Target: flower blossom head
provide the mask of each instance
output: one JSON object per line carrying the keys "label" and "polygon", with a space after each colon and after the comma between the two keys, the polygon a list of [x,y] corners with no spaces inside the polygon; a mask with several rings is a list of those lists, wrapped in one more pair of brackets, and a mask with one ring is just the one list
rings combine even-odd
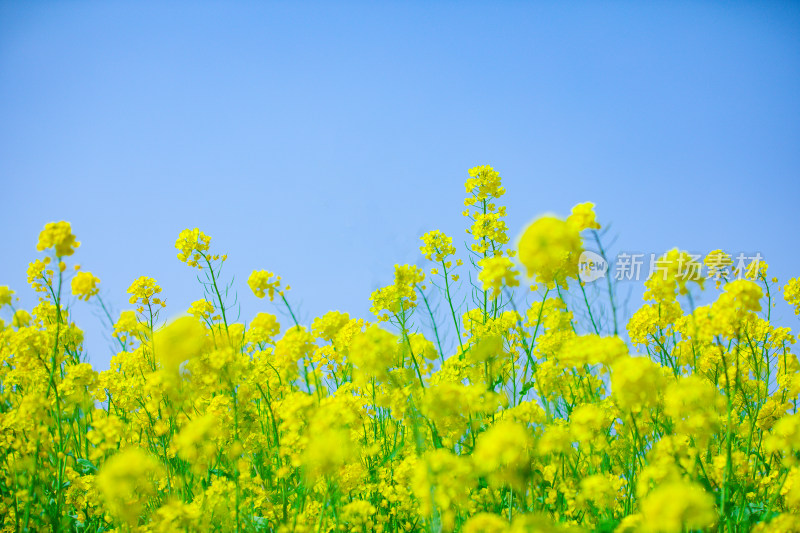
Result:
{"label": "flower blossom head", "polygon": [[[264,298],[265,294],[269,296],[270,301],[273,301],[275,293],[282,295],[281,284],[281,277],[264,270],[252,272],[248,280],[248,284],[256,297],[260,298]],[[283,290],[290,290],[288,286]]]}
{"label": "flower blossom head", "polygon": [[38,251],[43,251],[50,248],[55,248],[56,256],[58,257],[69,256],[73,254],[75,249],[80,246],[80,242],[77,242],[71,230],[71,226],[69,222],[61,221],[60,222],[50,223],[46,224],[45,229],[40,233],[37,248]]}
{"label": "flower blossom head", "polygon": [[165,306],[165,302],[161,299],[155,296],[163,291],[154,278],[142,276],[133,282],[126,292],[131,295],[128,301],[132,304],[138,304],[142,306],[149,305],[158,305]]}
{"label": "flower blossom head", "polygon": [[441,263],[447,257],[454,254],[456,250],[452,243],[452,238],[438,230],[433,230],[420,237],[424,244],[420,249],[423,255],[429,260],[434,260]]}
{"label": "flower blossom head", "polygon": [[87,301],[93,296],[99,293],[99,289],[96,285],[101,281],[89,272],[84,271],[82,272],[78,272],[72,280],[71,287],[73,295],[78,296],[79,299]]}
{"label": "flower blossom head", "polygon": [[519,273],[514,268],[514,263],[507,257],[500,255],[498,256],[491,256],[481,259],[478,263],[481,268],[478,278],[483,284],[484,291],[491,291],[490,298],[494,299],[498,297],[501,293],[503,286],[512,287],[519,285],[518,277]]}
{"label": "flower blossom head", "polygon": [[567,219],[567,222],[575,226],[580,231],[587,229],[594,229],[596,230],[601,228],[600,224],[596,221],[596,216],[594,210],[595,204],[591,202],[587,202],[578,204],[573,207],[571,213]]}
{"label": "flower blossom head", "polygon": [[175,244],[175,248],[179,250],[177,256],[180,261],[184,262],[193,267],[199,266],[199,260],[204,256],[204,252],[209,250],[211,237],[201,232],[197,227],[192,230],[186,229],[180,232],[179,236]]}
{"label": "flower blossom head", "polygon": [[557,284],[566,288],[567,278],[578,278],[578,259],[582,249],[582,244],[579,232],[576,226],[554,216],[543,216],[538,219],[528,226],[518,241],[519,259],[527,271],[528,277],[536,277],[537,282],[543,283],[552,288]]}
{"label": "flower blossom head", "polygon": [[0,286],[0,307],[11,304],[14,291],[7,286]]}

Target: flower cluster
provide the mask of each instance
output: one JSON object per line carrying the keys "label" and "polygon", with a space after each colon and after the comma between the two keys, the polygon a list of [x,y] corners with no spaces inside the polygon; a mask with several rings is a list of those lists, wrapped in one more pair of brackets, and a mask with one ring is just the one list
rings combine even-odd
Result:
{"label": "flower cluster", "polygon": [[89,298],[99,293],[99,289],[96,285],[101,281],[89,272],[84,271],[82,272],[78,272],[72,280],[71,285],[73,295],[76,295],[80,299],[88,301]]}
{"label": "flower cluster", "polygon": [[[505,209],[494,202],[505,193],[500,176],[489,166],[469,170],[467,205],[475,243],[461,260],[450,238],[436,230],[423,235],[421,253],[436,269],[428,287],[420,265],[395,265],[394,282],[369,296],[377,324],[336,310],[302,323],[297,318],[278,275],[256,270],[247,282],[257,298],[278,296],[291,324],[264,310],[239,322],[226,296],[233,286],[222,274],[223,263],[209,253],[210,238],[197,229],[182,231],[176,244],[181,262],[204,269],[206,277],[185,314],[167,322],[158,318],[162,289],[152,277],[139,277],[127,290],[134,310],[124,310],[112,326],[116,351],[108,368],[97,371],[86,361],[82,332],[73,320],[73,305],[103,307],[96,276],[76,268],[71,297],[61,297],[66,260],[78,246],[67,222],[48,224],[38,246],[56,252],[30,264],[27,276],[40,301],[31,310],[18,307],[13,289],[0,285],[0,526],[1,531],[257,532],[572,532],[800,531],[800,364],[792,331],[773,322],[775,280],[768,282],[766,265],[751,266],[742,280],[729,275],[730,257],[720,250],[708,255],[709,278],[698,275],[700,265],[680,249],[667,251],[646,283],[643,304],[618,331],[614,295],[579,284],[576,267],[584,235],[602,241],[592,203],[578,204],[566,219],[545,215],[522,230],[517,250],[506,248]],[[800,313],[800,282],[794,277],[783,286],[784,301]],[[518,290],[520,271],[543,286]],[[453,265],[462,266],[463,282],[454,282]]]}
{"label": "flower cluster", "polygon": [[492,256],[481,259],[478,263],[481,270],[477,278],[483,283],[485,291],[491,289],[491,298],[493,299],[499,296],[503,286],[511,287],[518,286],[519,282],[517,278],[518,273],[514,268],[514,264],[508,257],[502,256]]}
{"label": "flower cluster", "polygon": [[568,278],[577,279],[578,275],[578,260],[583,247],[578,226],[553,216],[544,216],[539,218],[527,227],[518,241],[519,259],[525,268],[529,277],[535,277],[536,281],[552,288],[556,285],[566,287]]}
{"label": "flower cluster", "polygon": [[0,286],[0,307],[11,304],[13,295],[14,295],[14,291],[7,286]]}
{"label": "flower cluster", "polygon": [[800,315],[800,278],[794,278],[789,280],[784,289],[784,297],[787,303],[795,307],[795,314]]}
{"label": "flower cluster", "polygon": [[455,254],[456,250],[452,243],[452,239],[437,229],[427,233],[421,237],[424,244],[420,249],[423,255],[429,260],[433,260],[438,263],[444,262],[446,258]]}
{"label": "flower cluster", "polygon": [[464,204],[467,209],[462,213],[474,222],[467,232],[472,235],[475,242],[472,246],[473,251],[483,254],[500,252],[502,247],[509,241],[507,225],[503,219],[506,215],[506,206],[499,206],[493,201],[498,199],[505,194],[505,190],[501,185],[501,177],[492,167],[484,165],[472,168],[468,172],[470,177],[466,180],[465,187],[469,196],[465,199]]}
{"label": "flower cluster", "polygon": [[[264,298],[265,294],[269,296],[269,300],[273,301],[276,291],[279,295],[283,294],[281,287],[281,277],[264,270],[253,271],[248,279],[248,285],[255,295],[259,298]],[[289,290],[288,286],[283,290]]]}
{"label": "flower cluster", "polygon": [[54,248],[57,257],[69,256],[73,255],[75,249],[80,246],[72,232],[70,223],[63,221],[60,222],[48,223],[45,228],[40,234],[36,250],[43,251],[47,249]]}
{"label": "flower cluster", "polygon": [[575,205],[572,209],[570,214],[566,220],[580,231],[588,229],[596,230],[601,228],[600,224],[596,221],[596,215],[594,211],[595,205],[591,202],[587,202]]}
{"label": "flower cluster", "polygon": [[179,250],[177,256],[179,260],[186,263],[190,266],[194,267],[203,268],[198,262],[204,257],[210,246],[210,237],[202,232],[196,227],[192,230],[186,229],[180,232],[179,236],[175,244],[175,248]]}
{"label": "flower cluster", "polygon": [[162,293],[162,288],[157,284],[156,280],[150,277],[142,276],[134,281],[126,292],[131,295],[129,298],[129,304],[138,304],[142,306],[158,305],[165,306],[165,302],[160,298],[155,295]]}
{"label": "flower cluster", "polygon": [[373,304],[371,310],[381,321],[388,320],[393,316],[404,314],[412,310],[416,305],[418,287],[424,289],[420,284],[425,280],[425,274],[419,267],[412,265],[395,265],[395,284],[374,291],[370,297]]}

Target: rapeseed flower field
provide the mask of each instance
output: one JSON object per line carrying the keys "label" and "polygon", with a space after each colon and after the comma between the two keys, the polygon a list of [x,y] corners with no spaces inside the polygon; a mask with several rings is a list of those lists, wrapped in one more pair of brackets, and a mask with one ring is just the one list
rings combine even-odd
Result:
{"label": "rapeseed flower field", "polygon": [[[610,277],[593,282],[605,290],[602,309],[587,296],[580,256],[589,245],[607,262],[593,203],[577,204],[568,217],[546,216],[534,220],[512,243],[501,202],[506,191],[496,170],[484,165],[469,170],[464,213],[471,246],[460,250],[452,237],[435,230],[422,236],[420,265],[396,265],[393,282],[370,295],[372,318],[356,318],[334,310],[304,325],[295,319],[290,288],[278,274],[258,269],[247,280],[253,295],[285,308],[288,322],[264,310],[243,323],[233,321],[231,286],[222,269],[227,259],[200,229],[186,229],[176,239],[177,258],[199,279],[198,298],[177,320],[164,319],[165,296],[155,278],[140,277],[128,289],[131,309],[111,318],[117,351],[108,369],[95,369],[85,361],[82,330],[71,319],[71,306],[95,304],[106,311],[95,274],[81,270],[74,260],[80,245],[68,222],[47,223],[38,240],[39,258],[28,265],[28,281],[41,298],[33,310],[18,309],[12,288],[0,286],[0,399],[0,527],[2,531],[149,532],[209,531],[362,532],[800,531],[800,367],[791,330],[770,323],[772,306],[781,298],[800,313],[800,281],[796,278],[779,285],[761,261],[736,269],[729,254],[716,249],[701,263],[683,250],[668,251],[645,282],[644,305],[623,322]],[[697,307],[691,295],[713,290],[713,303]]]}

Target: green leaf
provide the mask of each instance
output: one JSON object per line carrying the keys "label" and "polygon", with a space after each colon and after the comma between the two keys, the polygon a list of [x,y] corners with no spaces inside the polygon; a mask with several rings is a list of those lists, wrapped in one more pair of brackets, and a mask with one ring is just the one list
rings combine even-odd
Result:
{"label": "green leaf", "polygon": [[97,474],[97,468],[92,462],[84,458],[80,458],[76,460],[79,470],[82,475],[93,474]]}

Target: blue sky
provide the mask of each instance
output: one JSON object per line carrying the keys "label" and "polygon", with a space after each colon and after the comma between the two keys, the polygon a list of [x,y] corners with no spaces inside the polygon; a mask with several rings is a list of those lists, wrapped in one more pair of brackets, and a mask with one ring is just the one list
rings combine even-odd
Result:
{"label": "blue sky", "polygon": [[[25,281],[25,265],[38,256],[34,244],[47,221],[69,220],[83,244],[74,259],[102,279],[103,295],[117,311],[127,308],[126,288],[141,274],[157,278],[173,315],[203,294],[191,270],[175,258],[174,242],[180,230],[197,226],[212,236],[213,249],[229,254],[228,274],[236,275],[243,320],[271,306],[251,295],[245,279],[254,268],[276,271],[292,286],[291,296],[306,322],[332,308],[367,317],[370,291],[391,282],[394,263],[420,263],[419,235],[440,228],[463,246],[465,220],[460,216],[467,168],[492,164],[505,179],[510,231],[516,236],[527,221],[546,211],[566,215],[575,202],[594,201],[601,221],[611,223],[617,249],[654,253],[676,246],[693,251],[760,252],[781,280],[800,274],[797,208],[800,190],[800,4],[784,2],[613,2],[609,3],[461,2],[306,3],[236,2],[4,2],[0,2],[0,219],[3,228],[0,282],[15,288],[28,308],[36,302]],[[111,356],[92,305],[78,303],[75,313],[88,338],[90,361],[104,368]],[[786,309],[777,309],[793,326],[798,324]]]}

